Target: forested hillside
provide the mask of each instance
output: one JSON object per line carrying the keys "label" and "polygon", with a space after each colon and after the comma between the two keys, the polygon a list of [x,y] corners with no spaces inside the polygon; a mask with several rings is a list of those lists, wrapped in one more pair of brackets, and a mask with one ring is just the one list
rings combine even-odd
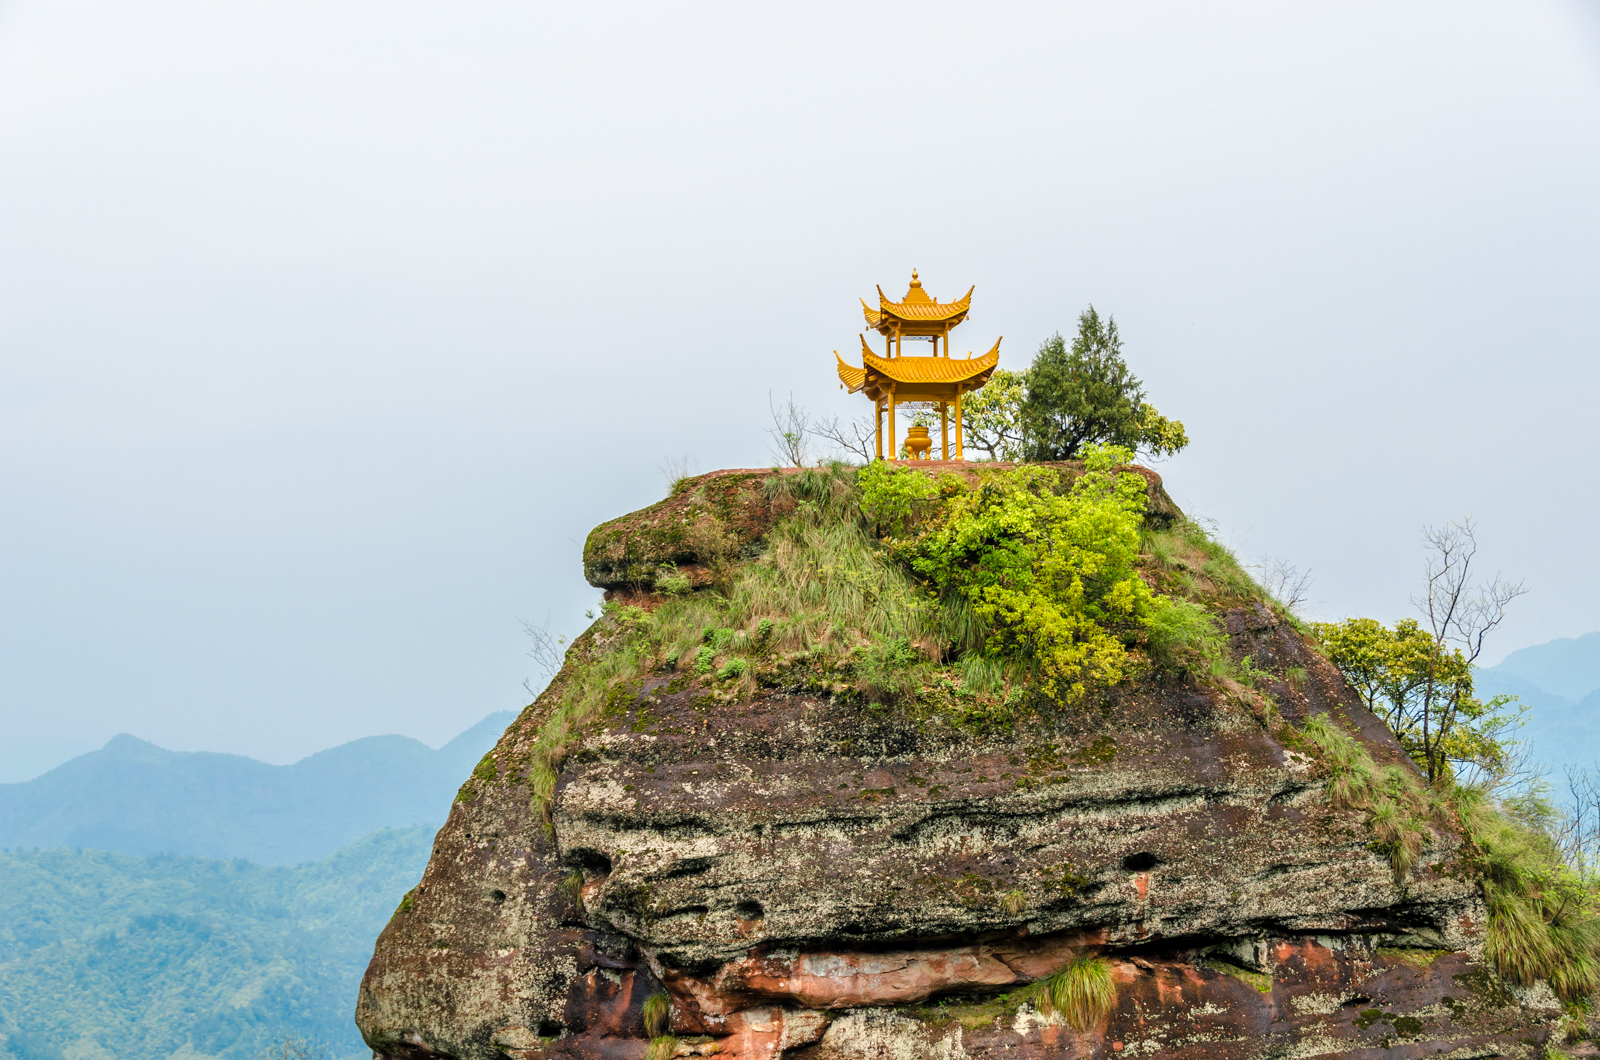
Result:
{"label": "forested hillside", "polygon": [[417,882],[428,857],[434,829],[413,827],[376,832],[319,861],[296,867],[264,867],[242,860],[213,860],[163,854],[144,856],[66,849],[0,852],[0,1056],[18,1060],[161,1060],[171,1057],[247,1060],[285,1031],[323,1043],[334,1057],[363,1052],[350,1015],[372,942],[405,892]]}

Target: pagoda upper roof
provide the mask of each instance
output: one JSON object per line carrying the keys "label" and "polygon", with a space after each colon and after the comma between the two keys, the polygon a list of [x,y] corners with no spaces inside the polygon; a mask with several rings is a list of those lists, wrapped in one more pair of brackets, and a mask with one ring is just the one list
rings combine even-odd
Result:
{"label": "pagoda upper roof", "polygon": [[873,353],[862,336],[863,367],[857,368],[843,361],[836,351],[839,378],[851,393],[865,391],[875,402],[891,390],[902,400],[951,400],[957,393],[973,391],[985,384],[998,363],[999,338],[988,353],[976,357],[906,356],[885,358]]}
{"label": "pagoda upper roof", "polygon": [[878,285],[879,308],[875,311],[862,300],[862,307],[869,327],[886,335],[897,333],[910,336],[941,334],[962,322],[970,310],[973,287],[961,299],[941,304],[923,289],[915,269],[905,298],[897,302],[889,300]]}

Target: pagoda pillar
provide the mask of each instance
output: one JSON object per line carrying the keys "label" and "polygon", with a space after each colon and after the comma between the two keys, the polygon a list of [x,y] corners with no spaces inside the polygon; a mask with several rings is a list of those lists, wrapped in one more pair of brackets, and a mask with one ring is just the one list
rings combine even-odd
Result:
{"label": "pagoda pillar", "polygon": [[878,459],[882,460],[884,456],[883,439],[883,420],[884,404],[881,399],[875,402],[875,424],[876,454]]}
{"label": "pagoda pillar", "polygon": [[955,402],[956,436],[956,460],[964,460],[962,404],[962,390],[959,386],[956,391]]}
{"label": "pagoda pillar", "polygon": [[950,460],[949,434],[948,427],[948,404],[940,401],[941,440],[942,448],[942,458],[945,462]]}
{"label": "pagoda pillar", "polygon": [[892,462],[898,459],[898,452],[895,415],[896,398],[892,387],[886,397],[888,408],[888,436],[889,454],[888,459]]}

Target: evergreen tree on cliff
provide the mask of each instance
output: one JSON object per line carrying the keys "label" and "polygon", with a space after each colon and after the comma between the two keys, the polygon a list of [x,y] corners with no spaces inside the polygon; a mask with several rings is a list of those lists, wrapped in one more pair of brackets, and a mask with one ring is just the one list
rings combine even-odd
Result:
{"label": "evergreen tree on cliff", "polygon": [[1043,343],[1027,376],[1026,393],[1018,413],[1027,458],[1034,461],[1078,459],[1086,445],[1111,444],[1156,456],[1171,455],[1188,444],[1182,422],[1167,419],[1146,402],[1142,383],[1131,371],[1122,355],[1120,338],[1113,316],[1102,319],[1092,305],[1080,315],[1078,332],[1069,347],[1059,332]]}

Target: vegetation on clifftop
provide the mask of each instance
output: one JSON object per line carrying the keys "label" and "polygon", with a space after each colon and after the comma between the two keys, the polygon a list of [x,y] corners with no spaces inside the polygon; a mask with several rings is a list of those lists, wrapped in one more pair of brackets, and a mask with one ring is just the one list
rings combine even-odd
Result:
{"label": "vegetation on clifftop", "polygon": [[[1515,984],[1547,979],[1564,999],[1578,999],[1600,986],[1600,930],[1591,882],[1572,872],[1540,832],[1444,771],[1432,785],[1404,765],[1377,766],[1361,744],[1327,718],[1313,717],[1296,732],[1278,720],[1271,689],[1305,685],[1305,670],[1266,673],[1250,657],[1235,658],[1220,618],[1231,608],[1268,612],[1305,635],[1314,633],[1251,578],[1232,555],[1192,520],[1147,518],[1149,482],[1126,468],[1129,450],[1091,445],[1081,466],[977,467],[965,474],[875,463],[862,469],[840,464],[771,475],[761,484],[762,502],[783,515],[766,531],[758,554],[701,550],[711,580],[667,568],[655,572],[652,595],[612,604],[572,657],[534,751],[530,781],[534,800],[547,816],[563,758],[584,727],[602,716],[622,718],[648,682],[699,690],[704,705],[733,704],[765,688],[805,691],[907,718],[941,716],[978,734],[1012,727],[1026,715],[1083,709],[1114,685],[1148,681],[1196,684],[1240,706],[1323,764],[1332,806],[1364,814],[1374,849],[1388,859],[1397,886],[1405,887],[1443,829],[1468,838],[1464,867],[1481,877],[1490,914],[1488,955],[1501,975]],[[1096,1004],[1100,967],[1085,964],[1062,990],[1061,1005],[1073,1022]],[[1329,651],[1348,666],[1338,636],[1323,628]],[[1435,664],[1432,679],[1442,688],[1455,671]],[[1470,687],[1453,702],[1472,718]],[[675,497],[691,496],[692,484],[674,487]]]}

